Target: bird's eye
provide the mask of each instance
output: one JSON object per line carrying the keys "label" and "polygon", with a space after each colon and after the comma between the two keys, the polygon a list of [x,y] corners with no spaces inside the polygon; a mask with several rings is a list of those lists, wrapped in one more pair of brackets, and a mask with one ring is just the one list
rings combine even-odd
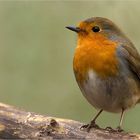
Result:
{"label": "bird's eye", "polygon": [[93,32],[99,32],[100,30],[101,29],[97,26],[94,26],[92,29]]}

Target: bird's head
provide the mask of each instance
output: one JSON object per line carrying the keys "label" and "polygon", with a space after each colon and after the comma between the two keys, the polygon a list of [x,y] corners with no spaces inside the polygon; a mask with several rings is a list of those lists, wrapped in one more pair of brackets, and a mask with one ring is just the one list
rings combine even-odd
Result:
{"label": "bird's head", "polygon": [[120,38],[124,36],[124,35],[118,27],[110,20],[105,18],[99,17],[93,17],[88,19],[87,19],[81,22],[80,23],[77,27],[69,26],[65,27],[67,28],[77,33],[78,33],[78,38],[83,40],[84,39],[90,39],[92,40],[100,38],[105,39],[109,39],[115,41],[119,41]]}

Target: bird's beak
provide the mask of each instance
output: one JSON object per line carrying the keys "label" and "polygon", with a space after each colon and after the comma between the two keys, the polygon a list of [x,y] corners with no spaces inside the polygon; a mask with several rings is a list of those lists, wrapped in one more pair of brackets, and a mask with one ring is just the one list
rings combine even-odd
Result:
{"label": "bird's beak", "polygon": [[66,27],[66,28],[75,32],[79,33],[81,30],[79,27],[67,26]]}

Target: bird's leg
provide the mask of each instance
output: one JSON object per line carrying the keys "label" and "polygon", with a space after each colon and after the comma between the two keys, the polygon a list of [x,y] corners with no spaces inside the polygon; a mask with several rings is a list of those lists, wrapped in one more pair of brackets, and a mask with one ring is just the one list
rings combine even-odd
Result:
{"label": "bird's leg", "polygon": [[103,109],[101,109],[90,123],[86,125],[84,125],[80,128],[86,128],[88,132],[89,132],[91,128],[99,128],[98,124],[97,126],[95,122],[99,115],[102,113]]}
{"label": "bird's leg", "polygon": [[122,124],[124,116],[125,111],[126,110],[122,109],[120,120],[119,125],[116,129],[114,129],[110,127],[106,127],[105,130],[112,132],[122,132],[124,130],[120,127],[122,127]]}
{"label": "bird's leg", "polygon": [[122,109],[120,120],[119,125],[117,128],[118,133],[119,132],[122,132],[124,130],[120,127],[122,127],[123,120],[125,112],[125,111],[126,110]]}

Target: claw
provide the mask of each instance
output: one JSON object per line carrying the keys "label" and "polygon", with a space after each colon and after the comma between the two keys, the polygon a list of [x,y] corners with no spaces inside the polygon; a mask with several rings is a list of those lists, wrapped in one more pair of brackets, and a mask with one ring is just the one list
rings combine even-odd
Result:
{"label": "claw", "polygon": [[90,129],[93,128],[99,129],[100,128],[97,124],[93,123],[89,123],[91,124],[87,124],[80,127],[81,130],[85,130],[84,129],[88,132],[90,132]]}
{"label": "claw", "polygon": [[83,124],[80,128],[81,130],[86,128],[90,125],[88,124],[84,125]]}
{"label": "claw", "polygon": [[123,132],[124,131],[119,125],[116,129],[117,132]]}
{"label": "claw", "polygon": [[123,132],[125,130],[121,129],[121,127],[116,127],[118,128],[114,129],[110,127],[107,127],[104,129],[110,132]]}
{"label": "claw", "polygon": [[106,127],[105,130],[109,131],[113,131],[114,129],[111,127]]}

